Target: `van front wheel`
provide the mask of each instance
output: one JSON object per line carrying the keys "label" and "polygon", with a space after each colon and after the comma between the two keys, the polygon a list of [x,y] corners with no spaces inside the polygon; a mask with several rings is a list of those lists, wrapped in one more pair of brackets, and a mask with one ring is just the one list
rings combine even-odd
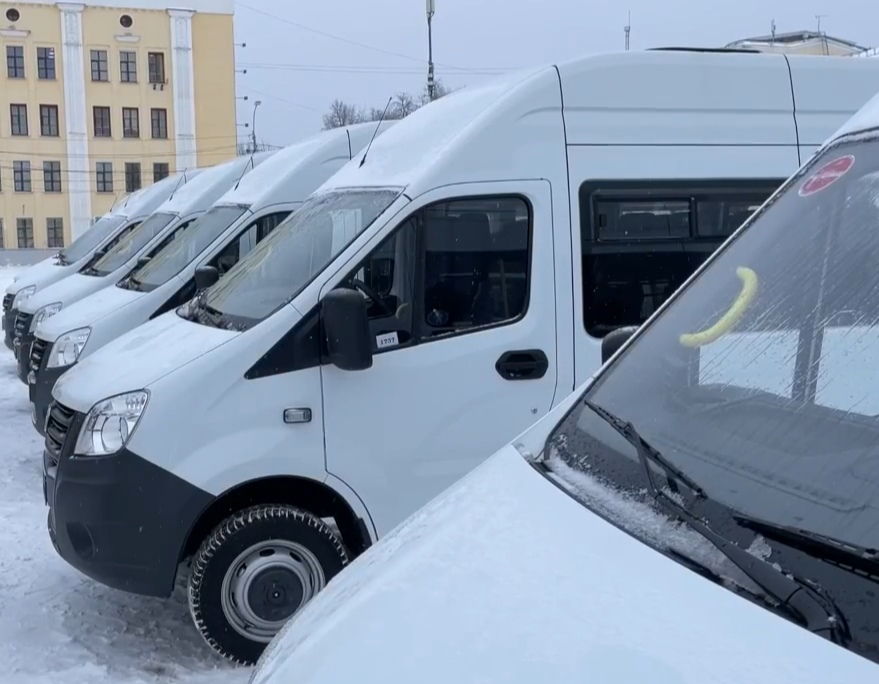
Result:
{"label": "van front wheel", "polygon": [[348,555],[338,534],[318,517],[290,505],[255,505],[224,520],[201,545],[193,560],[188,590],[190,612],[197,628],[210,647],[229,660],[242,664],[254,664],[276,633],[348,563]]}

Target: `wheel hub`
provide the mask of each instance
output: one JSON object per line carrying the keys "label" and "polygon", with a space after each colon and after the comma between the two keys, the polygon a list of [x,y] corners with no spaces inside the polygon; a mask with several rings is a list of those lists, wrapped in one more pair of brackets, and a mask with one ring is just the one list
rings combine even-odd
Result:
{"label": "wheel hub", "polygon": [[254,576],[247,590],[247,597],[248,603],[256,616],[261,619],[270,622],[274,622],[287,619],[301,606],[305,591],[302,582],[297,574],[281,567],[269,567]]}

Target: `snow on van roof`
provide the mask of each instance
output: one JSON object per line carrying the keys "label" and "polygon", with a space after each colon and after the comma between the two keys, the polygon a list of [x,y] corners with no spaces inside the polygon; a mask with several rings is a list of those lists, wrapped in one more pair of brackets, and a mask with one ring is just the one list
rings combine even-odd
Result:
{"label": "snow on van roof", "polygon": [[842,136],[863,131],[870,129],[879,128],[879,93],[877,93],[853,116],[832,136],[828,142],[832,141]]}

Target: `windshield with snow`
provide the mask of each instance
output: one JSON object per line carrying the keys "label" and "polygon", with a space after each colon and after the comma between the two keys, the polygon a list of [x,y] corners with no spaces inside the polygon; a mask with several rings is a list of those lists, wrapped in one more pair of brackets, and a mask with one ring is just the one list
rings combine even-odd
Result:
{"label": "windshield with snow", "polygon": [[399,196],[399,190],[351,190],[327,192],[309,199],[239,262],[217,283],[208,290],[199,303],[210,313],[235,318],[239,327],[253,325],[264,319],[292,299]]}
{"label": "windshield with snow", "polygon": [[90,269],[91,274],[102,277],[110,274],[122,266],[130,259],[138,254],[157,234],[178,217],[174,214],[162,212],[152,214],[121,240],[95,263]]}
{"label": "windshield with snow", "polygon": [[154,256],[144,265],[133,272],[130,277],[137,282],[142,290],[149,291],[164,284],[179,273],[206,249],[230,226],[234,223],[247,211],[247,207],[242,205],[225,205],[212,208],[184,230],[179,238],[172,241]]}
{"label": "windshield with snow", "polygon": [[59,253],[61,265],[71,264],[87,256],[94,250],[120,226],[127,221],[126,217],[119,215],[110,215],[101,218],[67,247]]}
{"label": "windshield with snow", "polygon": [[[624,492],[626,496],[645,500],[646,477],[635,448],[585,403],[600,407],[635,426],[641,437],[705,490],[711,501],[740,514],[831,538],[837,544],[879,548],[879,140],[854,139],[828,148],[794,179],[716,254],[715,258],[605,371],[549,439],[548,452],[560,475],[575,473]],[[820,583],[838,602],[857,631],[852,648],[875,659],[879,656],[879,618],[875,616],[875,583],[840,567],[840,545],[804,553],[801,544],[780,543],[775,535],[770,558],[786,570]],[[725,533],[746,548],[756,536],[728,522]],[[873,559],[874,576],[879,576],[879,561]]]}

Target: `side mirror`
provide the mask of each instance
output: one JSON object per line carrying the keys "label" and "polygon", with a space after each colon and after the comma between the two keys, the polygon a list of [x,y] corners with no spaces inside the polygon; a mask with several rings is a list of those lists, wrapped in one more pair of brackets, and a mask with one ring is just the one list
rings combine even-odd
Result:
{"label": "side mirror", "polygon": [[196,288],[199,291],[209,287],[216,283],[219,279],[219,272],[215,267],[207,265],[196,268],[195,274],[194,276]]}
{"label": "side mirror", "polygon": [[602,364],[607,362],[626,341],[638,330],[638,326],[630,326],[617,329],[609,333],[603,338],[601,346],[601,352]]}
{"label": "side mirror", "polygon": [[372,346],[366,301],[356,290],[340,288],[331,291],[323,298],[321,312],[322,324],[327,343],[328,360],[339,369],[353,371],[369,369],[372,365]]}

